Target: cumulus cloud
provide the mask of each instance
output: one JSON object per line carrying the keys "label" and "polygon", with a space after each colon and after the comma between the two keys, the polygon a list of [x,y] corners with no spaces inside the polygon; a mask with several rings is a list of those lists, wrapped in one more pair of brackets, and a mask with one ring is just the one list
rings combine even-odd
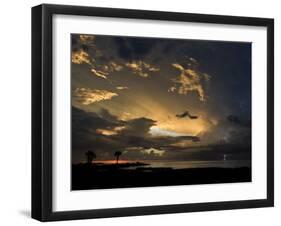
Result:
{"label": "cumulus cloud", "polygon": [[126,86],[117,86],[116,89],[119,90],[125,90],[129,88]]}
{"label": "cumulus cloud", "polygon": [[180,73],[178,77],[178,78],[171,80],[175,83],[179,85],[175,86],[170,87],[168,91],[171,92],[176,92],[179,94],[185,95],[190,92],[192,91],[196,91],[199,97],[200,102],[201,101],[206,101],[206,96],[204,88],[202,84],[202,79],[208,80],[210,79],[208,75],[206,73],[202,73],[194,69],[186,68],[184,68],[181,64],[177,63],[173,63],[172,66],[181,72]]}
{"label": "cumulus cloud", "polygon": [[149,76],[151,73],[156,72],[161,69],[155,66],[154,66],[149,63],[142,60],[134,60],[130,61],[122,60],[117,62],[104,55],[103,51],[95,45],[96,37],[93,35],[86,35],[82,34],[76,37],[72,37],[76,44],[73,44],[72,57],[72,63],[77,64],[87,64],[91,66],[90,70],[93,75],[107,80],[111,73],[116,72],[125,71],[123,70],[129,71],[144,78]]}
{"label": "cumulus cloud", "polygon": [[111,61],[107,63],[98,63],[98,60],[91,57],[89,53],[81,48],[81,49],[73,51],[72,54],[72,63],[77,64],[87,64],[91,66],[91,70],[92,74],[98,77],[100,77],[104,79],[108,79],[108,77],[111,73],[115,72],[119,72],[125,69],[126,68],[127,69],[134,74],[138,75],[142,77],[148,77],[151,73],[156,72],[160,70],[161,69],[148,63],[140,60],[136,61],[120,63],[114,62],[116,61]]}
{"label": "cumulus cloud", "polygon": [[91,65],[91,60],[89,54],[85,51],[81,49],[77,50],[79,51],[73,51],[72,54],[72,63],[77,64],[81,64],[85,63]]}
{"label": "cumulus cloud", "polygon": [[178,89],[174,86],[173,86],[169,88],[168,91],[169,92],[174,92]]}
{"label": "cumulus cloud", "polygon": [[73,37],[72,63],[77,64],[87,64],[90,66],[90,70],[93,75],[104,79],[107,79],[109,74],[115,71],[121,71],[123,68],[123,66],[111,60],[106,60],[106,63],[101,63],[103,57],[104,58],[102,51],[95,45],[95,41],[96,37],[93,35],[87,35],[81,34],[81,35]]}
{"label": "cumulus cloud", "polygon": [[98,65],[94,59],[91,59],[90,55],[85,50],[81,49],[72,52],[72,63],[77,64],[87,64],[91,66],[91,70],[92,74],[98,77],[100,77],[104,79],[106,79],[110,72],[114,71],[114,67],[117,67],[114,63],[113,66],[109,65]]}
{"label": "cumulus cloud", "polygon": [[147,149],[141,150],[141,153],[148,155],[158,156],[160,157],[164,155],[165,151],[166,150],[161,150],[153,148],[151,148]]}
{"label": "cumulus cloud", "polygon": [[78,88],[74,90],[74,96],[77,101],[84,105],[88,105],[93,103],[105,100],[109,100],[118,95],[119,94],[105,90],[92,89],[86,88]]}
{"label": "cumulus cloud", "polygon": [[[143,59],[138,58],[128,61],[125,59],[108,58],[102,54],[96,54],[99,50],[95,45],[96,37],[92,35],[78,35],[78,40],[77,49],[73,49],[72,54],[72,62],[75,64],[88,64],[90,67],[90,71],[93,76],[104,79],[108,79],[112,84],[114,78],[110,76],[116,72],[122,72],[131,73],[141,77],[146,78],[152,74],[159,71],[160,67],[152,64]],[[194,57],[181,57],[183,61],[178,61],[172,64],[168,63],[179,72],[174,78],[169,80],[171,84],[167,92],[183,95],[187,95],[192,92],[196,93],[200,101],[206,101],[207,97],[204,83],[210,80],[210,76],[206,73],[201,72],[199,69],[199,63]],[[89,104],[97,100],[94,98],[86,98],[86,101],[83,101],[83,104]],[[116,90],[124,90],[129,88],[126,86],[115,86]],[[91,46],[90,50],[82,46]],[[112,97],[109,93],[109,98],[113,98]]]}
{"label": "cumulus cloud", "polygon": [[112,61],[107,64],[103,64],[99,65],[100,71],[101,69],[104,73],[108,74],[115,71],[121,71],[123,68],[123,66],[113,61]]}
{"label": "cumulus cloud", "polygon": [[82,34],[80,35],[79,36],[80,42],[83,44],[90,44],[95,40],[95,36],[93,35],[88,35]]}
{"label": "cumulus cloud", "polygon": [[94,75],[102,78],[107,79],[110,74],[111,73],[117,71],[121,71],[123,68],[123,66],[112,61],[107,64],[100,64],[100,65],[96,63],[92,65],[92,67],[91,71]]}
{"label": "cumulus cloud", "polygon": [[109,63],[109,67],[111,71],[121,71],[123,68],[123,66],[119,64],[115,63],[117,62],[112,61]]}
{"label": "cumulus cloud", "polygon": [[92,68],[91,71],[95,76],[100,77],[106,79],[107,79],[107,77],[108,73],[106,73],[103,71],[98,70],[94,68]]}
{"label": "cumulus cloud", "polygon": [[[83,35],[83,34],[78,36],[78,39],[74,37],[75,43],[75,47],[72,51],[72,63],[77,64],[87,64],[91,67],[90,70],[92,74],[98,77],[105,79],[107,79],[108,73],[109,75],[108,69],[106,65],[98,65],[95,58],[96,56],[100,56],[102,55],[100,51],[101,50],[98,50],[94,43],[95,39],[95,36],[91,35]],[[93,47],[91,49],[95,51],[89,51],[89,47]]]}
{"label": "cumulus cloud", "polygon": [[135,61],[125,63],[126,67],[132,71],[133,73],[138,75],[142,77],[148,77],[150,72],[156,72],[160,70],[161,69],[157,67],[143,61],[139,60]]}

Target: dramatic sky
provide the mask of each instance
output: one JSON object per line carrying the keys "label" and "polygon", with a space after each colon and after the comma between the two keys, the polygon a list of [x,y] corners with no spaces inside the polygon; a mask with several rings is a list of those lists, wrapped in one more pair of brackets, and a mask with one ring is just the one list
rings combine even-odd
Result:
{"label": "dramatic sky", "polygon": [[175,160],[210,159],[221,159],[223,154],[227,154],[234,159],[248,159],[251,145],[251,43],[191,40],[126,37],[78,34],[72,34],[72,65],[71,70],[72,90],[72,150],[73,162],[84,161],[86,150],[93,150],[97,156],[97,160],[109,160],[114,158],[114,152],[122,151],[122,159],[133,160],[152,159]]}

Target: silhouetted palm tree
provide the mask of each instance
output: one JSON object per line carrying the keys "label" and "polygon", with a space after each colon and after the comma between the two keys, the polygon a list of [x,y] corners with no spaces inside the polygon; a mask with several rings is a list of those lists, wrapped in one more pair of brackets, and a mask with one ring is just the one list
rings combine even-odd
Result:
{"label": "silhouetted palm tree", "polygon": [[116,158],[116,164],[118,164],[119,156],[123,153],[119,151],[116,151],[114,155]]}
{"label": "silhouetted palm tree", "polygon": [[91,162],[96,158],[96,154],[92,151],[90,150],[85,153],[87,159],[87,163],[89,164],[93,163]]}

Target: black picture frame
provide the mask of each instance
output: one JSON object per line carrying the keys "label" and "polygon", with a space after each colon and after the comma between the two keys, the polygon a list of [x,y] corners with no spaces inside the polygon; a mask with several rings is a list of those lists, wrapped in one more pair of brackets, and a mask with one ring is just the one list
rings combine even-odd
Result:
{"label": "black picture frame", "polygon": [[[195,14],[170,12],[150,11],[108,8],[103,8],[76,6],[56,5],[43,4],[32,8],[32,218],[42,221],[49,221],[113,217],[158,214],[162,214],[199,211],[221,210],[266,207],[274,206],[274,19],[230,16]],[[267,28],[267,198],[265,199],[203,203],[187,204],[173,204],[167,205],[103,209],[55,212],[52,209],[52,128],[53,95],[52,92],[53,83],[52,74],[52,17],[56,14],[92,16],[118,18],[127,18],[152,20],[173,21],[236,25],[261,26]]]}

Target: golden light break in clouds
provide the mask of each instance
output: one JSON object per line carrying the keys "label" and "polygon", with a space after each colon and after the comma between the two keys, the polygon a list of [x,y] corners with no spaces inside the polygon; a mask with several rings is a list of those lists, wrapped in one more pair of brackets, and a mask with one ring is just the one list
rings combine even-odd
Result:
{"label": "golden light break in clouds", "polygon": [[74,90],[74,95],[75,99],[83,105],[88,105],[93,103],[105,100],[109,100],[118,95],[119,94],[105,90],[92,89],[86,88],[78,88]]}

